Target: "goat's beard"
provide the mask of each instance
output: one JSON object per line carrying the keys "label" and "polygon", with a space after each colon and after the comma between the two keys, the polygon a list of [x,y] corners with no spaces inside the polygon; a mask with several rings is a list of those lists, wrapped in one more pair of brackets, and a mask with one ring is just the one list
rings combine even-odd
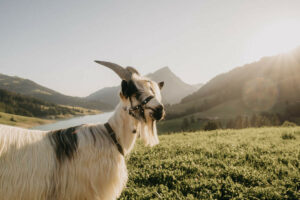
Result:
{"label": "goat's beard", "polygon": [[156,121],[152,119],[149,115],[145,115],[146,120],[141,122],[141,127],[140,134],[141,138],[146,146],[150,146],[151,147],[158,144],[159,142],[158,136],[157,133]]}

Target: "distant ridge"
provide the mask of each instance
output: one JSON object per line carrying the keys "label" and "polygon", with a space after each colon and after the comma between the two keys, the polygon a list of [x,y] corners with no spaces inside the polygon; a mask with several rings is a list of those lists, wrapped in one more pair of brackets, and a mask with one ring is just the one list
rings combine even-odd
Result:
{"label": "distant ridge", "polygon": [[245,65],[241,67],[237,67],[230,71],[219,75],[212,79],[196,92],[182,99],[180,103],[169,108],[169,116],[182,116],[194,113],[202,113],[206,117],[227,117],[241,115],[245,115],[262,112],[285,113],[289,108],[289,106],[294,105],[300,101],[300,47],[289,53],[269,57],[265,57],[256,62]]}
{"label": "distant ridge", "polygon": [[[169,67],[164,67],[154,72],[147,75],[145,76],[157,82],[164,81],[165,85],[162,91],[163,102],[166,104],[172,104],[180,102],[181,99],[186,96],[198,90],[202,85],[203,84],[191,85],[190,85],[184,82],[177,76],[171,71]],[[120,90],[120,86],[115,86],[117,87],[107,87],[99,90],[93,93],[86,97],[87,99],[92,100],[99,100],[106,103],[113,105],[111,106],[115,106],[118,104],[119,100],[118,94]]]}
{"label": "distant ridge", "polygon": [[103,111],[110,110],[114,107],[110,105],[102,102],[98,100],[92,101],[79,97],[74,97],[65,95],[40,85],[30,80],[14,76],[10,76],[2,74],[0,74],[0,89],[2,89],[13,92],[29,96],[48,102],[58,104],[74,106],[78,106],[91,109],[98,109]]}
{"label": "distant ridge", "polygon": [[95,92],[85,98],[92,101],[99,100],[108,104],[114,107],[118,104],[120,100],[119,95],[120,90],[120,86],[116,86],[112,87],[106,87]]}

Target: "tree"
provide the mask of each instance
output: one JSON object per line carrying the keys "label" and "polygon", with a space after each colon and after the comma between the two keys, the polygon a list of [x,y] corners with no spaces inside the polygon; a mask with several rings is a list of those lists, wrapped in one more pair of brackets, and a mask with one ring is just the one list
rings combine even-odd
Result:
{"label": "tree", "polygon": [[243,128],[243,120],[242,116],[239,115],[239,117],[238,115],[235,121],[235,128],[239,129]]}
{"label": "tree", "polygon": [[188,118],[184,118],[182,122],[181,128],[182,130],[186,130],[189,126],[190,124]]}
{"label": "tree", "polygon": [[251,127],[250,121],[248,117],[249,116],[245,116],[244,115],[242,124],[243,128],[246,128]]}
{"label": "tree", "polygon": [[251,118],[250,123],[251,127],[257,127],[257,115],[255,114],[253,114]]}
{"label": "tree", "polygon": [[213,121],[209,121],[205,124],[204,129],[206,131],[214,130],[218,129],[218,125],[217,122]]}
{"label": "tree", "polygon": [[277,126],[278,126],[282,123],[280,123],[280,119],[278,115],[279,114],[273,114],[271,119],[272,125]]}
{"label": "tree", "polygon": [[235,128],[234,124],[234,120],[232,119],[230,119],[227,123],[226,128],[230,129],[234,129]]}
{"label": "tree", "polygon": [[191,124],[195,123],[195,117],[192,115],[190,118],[190,122]]}
{"label": "tree", "polygon": [[293,122],[287,121],[283,121],[285,122],[281,125],[284,127],[294,127],[298,125]]}

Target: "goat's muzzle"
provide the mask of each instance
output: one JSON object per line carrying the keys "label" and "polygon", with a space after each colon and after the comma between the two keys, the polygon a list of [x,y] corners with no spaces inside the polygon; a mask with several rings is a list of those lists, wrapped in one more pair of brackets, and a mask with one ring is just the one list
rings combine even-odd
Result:
{"label": "goat's muzzle", "polygon": [[165,111],[163,106],[161,105],[158,106],[158,108],[157,106],[153,112],[152,116],[154,119],[155,120],[161,120],[163,119],[165,115]]}

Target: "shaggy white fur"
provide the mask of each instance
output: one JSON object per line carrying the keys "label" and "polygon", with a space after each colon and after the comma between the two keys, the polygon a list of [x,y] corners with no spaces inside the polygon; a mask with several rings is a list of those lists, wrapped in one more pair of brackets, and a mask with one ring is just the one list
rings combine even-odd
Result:
{"label": "shaggy white fur", "polygon": [[[120,154],[116,146],[112,141],[104,125],[100,124],[84,125],[72,129],[68,129],[51,132],[29,130],[1,125],[0,128],[0,200],[39,200],[44,199],[55,200],[108,200],[115,199],[119,196],[127,181],[127,170],[124,156]],[[161,105],[161,99],[160,90],[158,84],[136,74],[132,74],[132,80],[140,94],[139,98],[133,97],[130,99],[125,97],[124,94],[120,93],[121,101],[117,107],[114,114],[108,121],[110,125],[116,134],[117,139],[124,151],[125,155],[129,154],[133,147],[138,133],[144,141],[146,145],[152,146],[158,144],[158,140],[155,120],[152,119],[152,110],[145,109],[145,119],[144,121],[129,115],[128,111],[131,107],[140,103],[139,99],[143,99],[151,94],[155,97],[146,105],[152,108]]]}

